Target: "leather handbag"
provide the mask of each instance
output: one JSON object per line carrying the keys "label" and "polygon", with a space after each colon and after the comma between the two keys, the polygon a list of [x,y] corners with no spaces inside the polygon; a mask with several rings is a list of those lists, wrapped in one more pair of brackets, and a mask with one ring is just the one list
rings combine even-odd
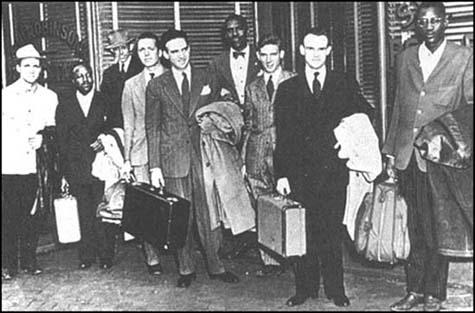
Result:
{"label": "leather handbag", "polygon": [[54,212],[58,237],[58,241],[63,244],[77,242],[81,240],[81,235],[78,211],[77,205],[77,201],[75,197],[66,192],[61,195],[61,197],[54,200]]}
{"label": "leather handbag", "polygon": [[370,261],[385,262],[392,264],[396,263],[400,260],[404,260],[408,258],[410,250],[409,232],[407,225],[407,205],[404,199],[398,192],[398,188],[396,183],[386,181],[375,185],[373,192],[367,193],[359,209],[356,220],[356,231],[355,242],[356,250]]}

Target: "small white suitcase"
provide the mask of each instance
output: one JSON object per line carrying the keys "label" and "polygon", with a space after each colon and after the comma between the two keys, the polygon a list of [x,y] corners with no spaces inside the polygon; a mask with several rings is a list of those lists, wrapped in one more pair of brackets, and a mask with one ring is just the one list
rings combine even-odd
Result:
{"label": "small white suitcase", "polygon": [[64,244],[76,242],[80,241],[81,237],[79,218],[78,214],[77,201],[75,197],[70,195],[67,195],[60,198],[54,199],[54,208],[57,230],[58,238],[59,242]]}

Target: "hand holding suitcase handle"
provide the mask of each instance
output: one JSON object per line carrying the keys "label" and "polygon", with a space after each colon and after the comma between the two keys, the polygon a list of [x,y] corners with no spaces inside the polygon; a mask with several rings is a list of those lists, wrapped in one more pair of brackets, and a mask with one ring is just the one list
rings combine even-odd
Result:
{"label": "hand holding suitcase handle", "polygon": [[288,179],[285,177],[281,177],[283,178],[279,178],[277,182],[276,189],[279,194],[285,197],[286,196],[291,193],[290,185]]}
{"label": "hand holding suitcase handle", "polygon": [[151,184],[156,187],[163,189],[165,186],[165,182],[163,176],[163,174],[160,168],[154,168],[150,170],[151,174]]}

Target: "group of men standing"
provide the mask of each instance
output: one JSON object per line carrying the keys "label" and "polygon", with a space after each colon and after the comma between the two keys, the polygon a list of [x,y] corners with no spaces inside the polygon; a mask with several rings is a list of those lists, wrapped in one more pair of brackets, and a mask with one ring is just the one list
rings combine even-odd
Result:
{"label": "group of men standing", "polygon": [[[355,113],[365,113],[372,117],[373,108],[364,99],[355,80],[346,74],[327,69],[326,61],[332,50],[329,34],[321,26],[310,29],[300,41],[299,51],[305,62],[305,71],[298,74],[283,70],[282,63],[284,52],[280,38],[274,35],[264,36],[255,48],[247,43],[247,22],[242,16],[231,14],[224,23],[224,36],[229,49],[214,59],[206,71],[194,67],[190,62],[191,48],[186,32],[170,28],[159,37],[150,32],[142,33],[133,43],[122,30],[110,32],[110,48],[115,54],[117,63],[104,71],[101,91],[95,91],[91,68],[83,62],[72,68],[72,80],[76,91],[58,101],[54,93],[38,84],[41,57],[31,44],[17,50],[19,80],[2,91],[2,139],[2,156],[2,187],[10,190],[2,194],[6,209],[2,211],[2,222],[29,225],[35,190],[34,152],[42,143],[37,131],[48,125],[56,125],[63,187],[70,184],[71,193],[77,197],[82,237],[79,250],[80,269],[87,269],[99,258],[100,266],[105,269],[113,265],[115,228],[105,226],[94,217],[104,189],[104,183],[90,173],[95,154],[91,146],[100,134],[113,127],[124,128],[124,166],[120,169],[124,177],[166,188],[170,192],[191,201],[186,245],[177,251],[179,276],[176,286],[186,288],[195,280],[194,243],[194,224],[204,250],[209,277],[229,283],[239,283],[239,277],[225,269],[219,253],[223,240],[222,228],[212,230],[206,201],[201,153],[200,129],[195,116],[198,109],[216,100],[230,100],[240,107],[244,120],[243,139],[239,146],[244,166],[242,172],[249,181],[252,197],[275,191],[301,202],[306,209],[307,254],[294,263],[296,292],[286,303],[290,306],[300,305],[310,298],[318,297],[321,274],[326,297],[340,307],[351,304],[345,293],[342,260],[343,220],[348,172],[346,161],[338,158],[333,131],[342,119]],[[471,62],[474,55],[445,41],[444,34],[446,19],[443,3],[420,5],[416,15],[417,26],[424,40],[418,49],[410,48],[403,53],[398,75],[398,94],[390,128],[383,152],[393,156],[388,163],[388,173],[393,174],[395,168],[409,173],[403,181],[409,186],[421,181],[417,188],[405,188],[410,214],[411,243],[413,247],[408,265],[408,296],[392,306],[392,310],[408,310],[423,302],[426,309],[440,310],[440,301],[445,299],[447,263],[442,256],[435,257],[433,245],[425,246],[418,230],[421,216],[430,215],[431,203],[421,198],[431,194],[413,144],[416,134],[411,127],[418,130],[454,106],[423,101],[428,113],[415,109],[420,100],[419,88],[428,94],[437,91],[428,84],[442,76],[458,77],[460,68],[440,69],[440,63],[448,58],[460,60],[464,65],[462,78],[453,90],[463,89],[459,98],[473,107],[473,70],[466,65]],[[16,254],[13,237],[20,234],[22,246],[22,267],[35,274],[41,273],[34,256],[35,242],[31,225],[17,231],[2,231],[2,278],[9,279],[16,274]],[[143,241],[146,265],[150,274],[158,275],[163,271],[158,249]],[[278,262],[261,250],[263,265],[258,276],[272,275],[282,270]],[[25,143],[21,151],[9,148],[24,138]],[[253,238],[252,230],[237,244],[241,246]],[[132,43],[135,47],[140,64],[132,60]],[[407,123],[414,120],[411,112],[418,115],[415,126]],[[162,65],[162,59],[169,61],[170,69]],[[16,143],[10,142],[14,130],[16,135]],[[406,86],[411,80],[416,86]],[[422,254],[418,247],[426,247]]]}

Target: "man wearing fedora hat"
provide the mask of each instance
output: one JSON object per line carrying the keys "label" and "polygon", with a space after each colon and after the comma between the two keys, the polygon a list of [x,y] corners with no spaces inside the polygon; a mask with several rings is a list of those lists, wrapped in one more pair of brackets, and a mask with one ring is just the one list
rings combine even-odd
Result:
{"label": "man wearing fedora hat", "polygon": [[123,117],[121,107],[121,98],[124,86],[126,80],[134,76],[142,71],[143,65],[133,53],[134,39],[128,37],[128,31],[126,30],[120,29],[109,32],[107,36],[108,44],[105,49],[113,53],[115,58],[115,63],[109,67],[104,71],[100,89],[103,94],[109,98],[110,108],[108,108],[108,115],[110,119],[110,128],[117,127],[123,128]]}
{"label": "man wearing fedora hat", "polygon": [[35,215],[36,211],[34,207],[38,184],[36,173],[36,150],[42,145],[43,137],[38,132],[49,126],[55,126],[55,112],[58,102],[58,98],[55,92],[42,86],[38,82],[41,71],[41,61],[42,57],[32,44],[28,44],[16,50],[16,69],[20,76],[16,81],[2,90],[2,279],[9,280],[18,273],[18,260],[22,270],[34,275],[40,274],[42,271],[38,266],[36,258],[36,251],[38,240],[38,220]]}

